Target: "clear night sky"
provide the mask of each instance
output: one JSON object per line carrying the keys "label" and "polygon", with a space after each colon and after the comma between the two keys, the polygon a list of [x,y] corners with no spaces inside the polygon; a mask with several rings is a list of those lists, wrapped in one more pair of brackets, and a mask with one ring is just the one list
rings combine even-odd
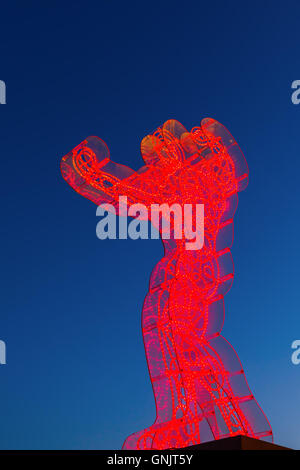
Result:
{"label": "clear night sky", "polygon": [[89,135],[98,135],[108,143],[112,159],[136,169],[143,165],[138,149],[142,137],[170,118],[178,119],[189,129],[199,124],[203,117],[212,116],[228,127],[244,151],[250,168],[250,183],[242,194],[235,220],[235,240],[232,251],[235,264],[235,281],[225,300],[226,314],[223,334],[236,349],[244,367],[251,389],[270,420],[276,443],[300,448],[299,367],[291,363],[291,342],[300,338],[299,303],[299,235],[300,107],[291,103],[291,82],[299,78],[299,24],[300,6],[298,1],[204,2],[200,0],[181,2],[112,1],[82,2],[11,2],[1,6],[0,31],[1,68],[0,77],[7,84],[7,105],[0,105],[1,210],[2,226],[1,257],[0,338],[7,343],[7,365],[0,365],[0,449],[120,448],[126,436],[152,424],[155,416],[154,402],[144,354],[141,330],[141,311],[150,272],[163,253],[160,240],[97,240],[96,235],[96,206],[73,191],[60,176],[60,158]]}

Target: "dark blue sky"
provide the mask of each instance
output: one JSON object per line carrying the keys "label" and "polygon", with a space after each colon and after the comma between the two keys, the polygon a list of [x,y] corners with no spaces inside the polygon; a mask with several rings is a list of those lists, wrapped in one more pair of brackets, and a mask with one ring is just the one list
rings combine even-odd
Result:
{"label": "dark blue sky", "polygon": [[291,103],[291,82],[299,78],[299,2],[250,1],[125,2],[107,1],[63,2],[53,1],[49,4],[27,1],[1,5],[0,34],[1,65],[0,78],[7,84],[7,105],[0,105],[2,251],[0,339],[7,343],[7,365],[0,367],[0,447],[5,449],[120,448],[126,435],[151,425],[155,415],[153,395],[145,361],[140,324],[141,310],[151,270],[163,253],[160,241],[101,241],[96,238],[96,206],[74,192],[61,177],[59,169],[60,158],[89,135],[98,135],[107,142],[113,160],[137,168],[143,164],[138,150],[141,138],[169,118],[176,118],[188,128],[198,125],[203,117],[213,117],[227,126],[244,150],[250,169],[250,184],[242,194],[235,220],[235,240],[233,249],[236,277],[232,288],[226,297],[226,315],[223,333],[236,349],[243,364],[251,389],[271,421],[276,443],[300,448],[299,424],[300,418],[299,399],[300,367],[291,363],[291,342],[300,338],[299,303],[299,141],[300,107]]}

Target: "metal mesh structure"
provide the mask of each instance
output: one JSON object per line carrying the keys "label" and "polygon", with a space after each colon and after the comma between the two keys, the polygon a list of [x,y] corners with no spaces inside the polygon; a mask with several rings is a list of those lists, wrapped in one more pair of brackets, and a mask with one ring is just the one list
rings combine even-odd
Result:
{"label": "metal mesh structure", "polygon": [[[224,322],[224,296],[232,286],[234,270],[230,249],[233,241],[233,218],[238,202],[237,193],[245,188],[248,182],[248,165],[236,142],[224,126],[212,119],[204,119],[199,127],[195,127],[189,132],[178,122],[171,119],[156,131],[142,140],[141,151],[145,165],[137,172],[111,161],[106,143],[96,137],[89,137],[62,159],[62,173],[64,178],[77,192],[97,204],[106,202],[111,204],[121,213],[118,203],[120,196],[126,196],[129,204],[140,203],[149,208],[154,204],[180,204],[204,204],[204,243],[201,249],[187,251],[185,233],[180,240],[173,235],[177,230],[175,218],[170,217],[171,231],[170,239],[163,239],[165,253],[151,274],[148,292],[144,302],[142,317],[142,329],[146,355],[156,404],[156,420],[149,428],[131,434],[125,441],[123,449],[155,449],[180,448],[230,436],[241,435],[272,440],[272,433],[270,424],[249,389],[242,366],[234,349],[220,333]],[[157,228],[162,231],[162,221],[160,217]],[[190,222],[197,231],[194,219]]]}

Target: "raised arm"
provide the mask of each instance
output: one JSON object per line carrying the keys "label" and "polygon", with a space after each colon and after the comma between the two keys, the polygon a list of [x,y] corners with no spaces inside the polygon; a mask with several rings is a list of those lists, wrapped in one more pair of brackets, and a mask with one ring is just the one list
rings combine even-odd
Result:
{"label": "raised arm", "polygon": [[128,204],[141,203],[147,205],[155,202],[156,196],[149,188],[149,182],[150,178],[145,176],[144,172],[139,173],[124,165],[118,164],[110,160],[109,150],[104,141],[97,137],[91,136],[81,143],[62,158],[61,165],[62,176],[75,191],[98,205],[104,203],[110,203],[118,210],[119,196],[127,196]]}

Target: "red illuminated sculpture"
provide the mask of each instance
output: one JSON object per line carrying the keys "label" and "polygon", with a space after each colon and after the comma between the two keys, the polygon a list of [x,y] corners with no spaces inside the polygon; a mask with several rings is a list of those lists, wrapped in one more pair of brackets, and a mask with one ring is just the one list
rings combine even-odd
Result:
{"label": "red illuminated sculpture", "polygon": [[145,299],[142,314],[142,327],[145,349],[156,405],[156,418],[154,424],[148,428],[130,435],[123,445],[123,449],[160,449],[185,447],[207,441],[241,434],[252,437],[272,440],[272,433],[269,422],[250,391],[240,362],[232,346],[220,335],[224,319],[224,296],[230,289],[233,281],[234,271],[230,249],[233,239],[233,218],[238,202],[237,192],[244,189],[248,182],[248,169],[246,161],[236,142],[224,126],[212,119],[204,119],[199,127],[193,128],[189,133],[178,121],[170,120],[155,132],[142,140],[141,152],[146,165],[136,172],[125,166],[111,162],[107,145],[97,137],[89,137],[62,159],[62,173],[65,180],[79,193],[98,205],[105,202],[112,204],[118,209],[119,196],[127,196],[128,204],[141,203],[150,208],[151,204],[204,204],[204,244],[201,249],[187,250],[185,245],[186,239],[174,239],[175,221],[171,220],[171,238],[163,240],[165,253],[151,274],[148,293]]}

